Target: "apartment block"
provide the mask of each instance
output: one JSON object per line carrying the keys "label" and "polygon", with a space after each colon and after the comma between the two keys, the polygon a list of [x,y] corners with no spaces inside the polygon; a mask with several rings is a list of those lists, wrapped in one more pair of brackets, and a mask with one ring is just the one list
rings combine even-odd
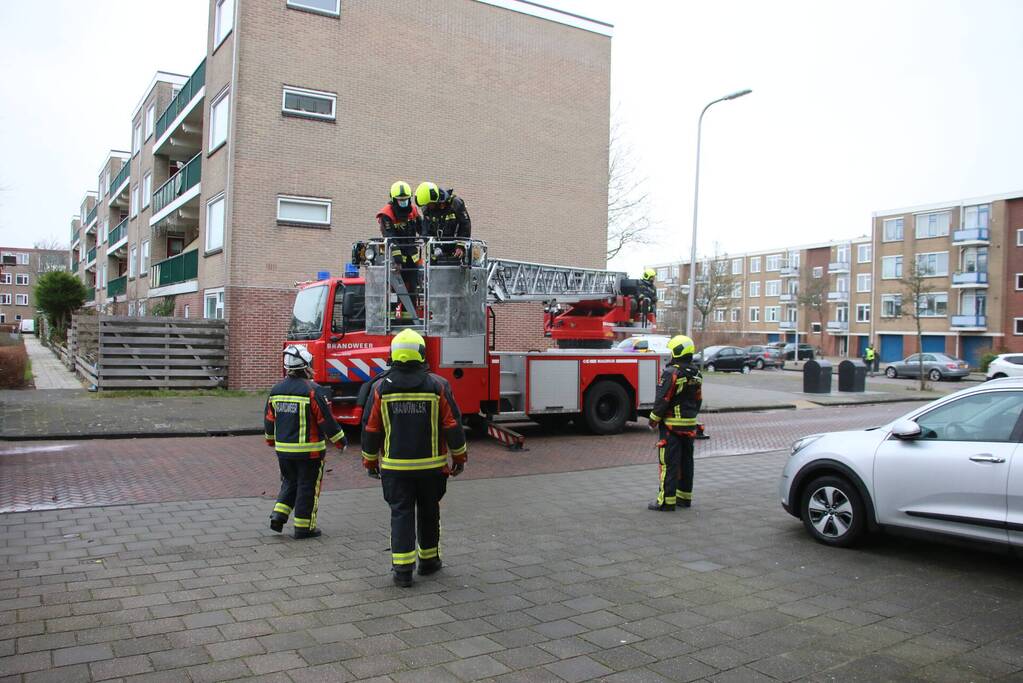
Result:
{"label": "apartment block", "polygon": [[[225,318],[229,323],[230,387],[260,387],[279,375],[279,348],[289,321],[295,283],[315,278],[318,272],[342,273],[354,241],[378,235],[375,214],[386,201],[392,181],[433,181],[465,197],[474,222],[474,237],[486,240],[494,256],[593,267],[605,266],[611,26],[518,0],[439,0],[427,12],[414,0],[343,3],[338,0],[269,0],[257,3],[209,0],[208,51],[189,75],[158,72],[131,113],[129,151],[111,151],[99,168],[95,192],[87,192],[72,224],[72,262],[94,294],[91,304],[103,312],[144,316],[160,305],[184,317]],[[510,306],[502,314],[517,325],[527,314]]]}
{"label": "apartment block", "polygon": [[68,270],[68,253],[62,250],[50,250],[0,247],[0,263],[4,264],[0,270],[0,325],[14,325],[25,319],[33,319],[36,315],[34,288],[39,277],[44,273],[55,270]]}

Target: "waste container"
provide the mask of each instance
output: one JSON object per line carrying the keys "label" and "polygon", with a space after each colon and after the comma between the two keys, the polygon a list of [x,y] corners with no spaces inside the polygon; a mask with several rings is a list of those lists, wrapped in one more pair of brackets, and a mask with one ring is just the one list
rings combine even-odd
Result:
{"label": "waste container", "polygon": [[831,392],[832,378],[832,367],[831,363],[825,360],[810,360],[805,362],[803,369],[803,392],[814,394],[827,394]]}
{"label": "waste container", "polygon": [[841,392],[854,392],[861,393],[865,392],[865,385],[867,370],[865,363],[859,360],[843,360],[838,367],[838,390]]}

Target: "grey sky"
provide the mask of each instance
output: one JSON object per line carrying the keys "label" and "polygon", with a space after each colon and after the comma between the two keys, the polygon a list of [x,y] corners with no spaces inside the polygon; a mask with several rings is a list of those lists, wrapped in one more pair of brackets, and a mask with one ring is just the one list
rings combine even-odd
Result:
{"label": "grey sky", "polygon": [[[691,222],[696,117],[705,102],[742,87],[754,88],[752,96],[716,105],[705,119],[699,248],[710,253],[715,241],[728,252],[865,234],[872,210],[1023,189],[1023,91],[1018,86],[1023,59],[1023,3],[1015,0],[808,2],[674,2],[594,0],[547,0],[547,4],[615,23],[612,97],[653,199],[653,213],[661,228],[657,246],[632,250],[611,265],[629,270],[687,255]],[[0,64],[5,86],[0,95],[0,188],[0,245],[23,246],[48,235],[66,241],[69,221],[86,189],[93,189],[106,150],[129,145],[131,113],[157,69],[190,74],[205,52],[206,0],[67,0],[42,3],[0,2]]]}

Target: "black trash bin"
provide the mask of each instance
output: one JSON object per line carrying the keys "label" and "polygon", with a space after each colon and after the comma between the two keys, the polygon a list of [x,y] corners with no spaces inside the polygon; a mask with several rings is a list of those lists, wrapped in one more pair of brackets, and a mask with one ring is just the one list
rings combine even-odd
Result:
{"label": "black trash bin", "polygon": [[852,392],[861,393],[865,392],[865,384],[867,372],[867,368],[864,362],[860,360],[845,360],[839,363],[838,372],[838,388],[839,392]]}
{"label": "black trash bin", "polygon": [[832,378],[832,367],[831,363],[825,360],[809,360],[804,363],[803,370],[803,392],[814,394],[827,394],[831,392]]}

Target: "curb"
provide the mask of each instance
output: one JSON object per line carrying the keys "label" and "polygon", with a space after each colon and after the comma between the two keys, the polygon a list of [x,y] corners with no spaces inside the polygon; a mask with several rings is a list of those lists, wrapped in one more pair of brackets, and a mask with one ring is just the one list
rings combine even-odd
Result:
{"label": "curb", "polygon": [[714,408],[704,408],[699,411],[702,414],[733,413],[744,412],[759,412],[773,410],[793,410],[797,409],[796,404],[772,404],[745,406],[729,406]]}
{"label": "curb", "polygon": [[142,439],[167,438],[212,437],[263,435],[263,429],[243,429],[211,430],[180,432],[157,432],[135,433],[116,432],[112,433],[64,434],[31,435],[21,434],[14,435],[0,434],[0,440],[12,442],[39,441],[72,441]]}

